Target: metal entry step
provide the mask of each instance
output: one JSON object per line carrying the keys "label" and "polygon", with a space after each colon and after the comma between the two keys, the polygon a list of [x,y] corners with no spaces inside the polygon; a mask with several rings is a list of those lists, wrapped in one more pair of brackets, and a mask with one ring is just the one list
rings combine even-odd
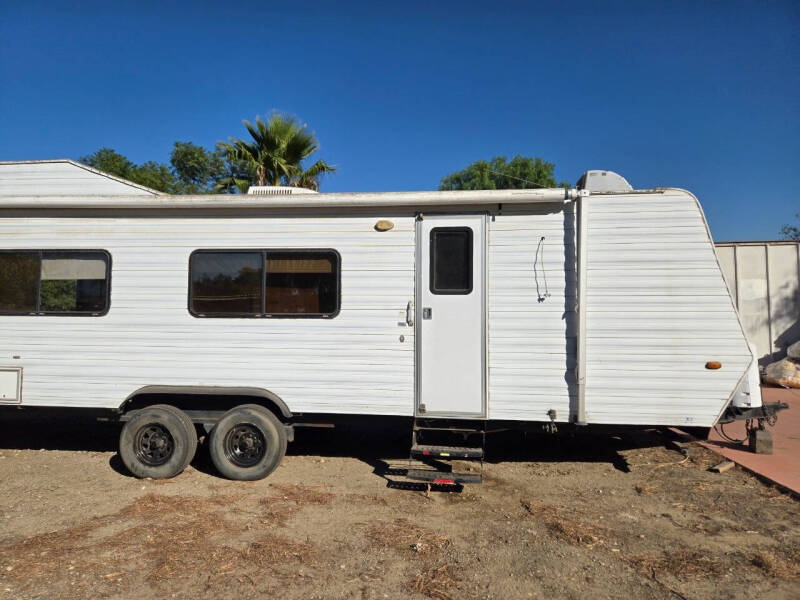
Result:
{"label": "metal entry step", "polygon": [[425,469],[409,469],[406,474],[406,477],[413,480],[422,481],[437,484],[478,484],[482,483],[482,475],[471,473],[458,473]]}
{"label": "metal entry step", "polygon": [[462,447],[416,444],[411,447],[411,452],[412,456],[424,456],[437,458],[456,459],[482,459],[484,455],[483,448],[477,447]]}

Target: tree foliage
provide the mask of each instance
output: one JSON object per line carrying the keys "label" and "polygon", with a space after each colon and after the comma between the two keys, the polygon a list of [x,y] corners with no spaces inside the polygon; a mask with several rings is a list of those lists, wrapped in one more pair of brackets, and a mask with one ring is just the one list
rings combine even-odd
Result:
{"label": "tree foliage", "polygon": [[90,155],[79,158],[79,162],[127,180],[162,192],[176,194],[197,194],[212,193],[219,180],[226,175],[226,163],[223,151],[219,149],[211,151],[190,142],[175,142],[170,157],[170,166],[153,161],[147,161],[138,165],[113,149],[105,147]]}
{"label": "tree foliage", "polygon": [[177,190],[174,176],[166,165],[150,161],[145,162],[140,165],[135,164],[123,155],[110,148],[104,147],[92,154],[79,158],[80,162],[92,167],[135,183],[149,187],[156,190],[168,193],[175,193]]}
{"label": "tree foliage", "polygon": [[218,183],[218,189],[222,191],[243,190],[249,185],[293,185],[318,190],[322,174],[334,172],[336,168],[319,159],[307,169],[304,165],[304,161],[319,149],[319,143],[313,132],[308,131],[307,125],[300,123],[296,118],[278,113],[272,113],[265,122],[258,116],[253,124],[244,120],[245,127],[250,135],[250,141],[232,138],[229,143],[221,143],[220,147],[230,167],[230,176]]}
{"label": "tree foliage", "polygon": [[[496,156],[489,161],[483,160],[475,161],[462,170],[453,173],[442,178],[439,190],[486,190],[499,189],[552,188],[559,186],[554,176],[554,164],[541,159],[517,155],[509,162],[505,156]],[[560,187],[570,187],[567,182],[561,182]]]}
{"label": "tree foliage", "polygon": [[111,148],[104,147],[90,155],[79,158],[82,163],[132,182],[163,192],[175,194],[202,194],[219,192],[234,193],[246,193],[250,185],[290,185],[318,190],[322,175],[334,172],[335,168],[321,159],[306,167],[304,162],[319,149],[319,143],[315,135],[294,117],[273,113],[265,122],[258,116],[254,124],[244,121],[252,141],[232,139],[227,143],[219,142],[213,151],[188,141],[175,141],[171,152],[169,165],[148,161],[138,165]]}
{"label": "tree foliage", "polygon": [[[800,226],[785,224],[781,229],[781,233],[785,239],[796,241],[800,241]],[[800,213],[796,214],[796,219],[800,220]]]}
{"label": "tree foliage", "polygon": [[170,157],[170,164],[180,193],[189,194],[209,193],[213,191],[218,182],[226,176],[226,166],[224,153],[220,148],[210,151],[201,146],[188,142],[179,142],[175,141]]}

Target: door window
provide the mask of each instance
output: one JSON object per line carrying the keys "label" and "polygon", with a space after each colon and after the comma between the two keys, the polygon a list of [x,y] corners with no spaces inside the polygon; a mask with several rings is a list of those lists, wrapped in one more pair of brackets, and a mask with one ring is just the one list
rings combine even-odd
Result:
{"label": "door window", "polygon": [[468,227],[436,227],[430,231],[430,291],[437,295],[458,294],[465,295],[471,293],[473,288],[473,240],[472,229]]}

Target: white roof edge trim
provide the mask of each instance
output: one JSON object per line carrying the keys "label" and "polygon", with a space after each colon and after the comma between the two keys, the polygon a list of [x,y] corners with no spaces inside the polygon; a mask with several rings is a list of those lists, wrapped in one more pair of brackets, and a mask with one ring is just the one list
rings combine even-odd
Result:
{"label": "white roof edge trim", "polygon": [[298,193],[285,196],[264,196],[239,194],[217,195],[161,195],[150,197],[134,196],[102,195],[80,198],[50,195],[46,196],[10,196],[0,198],[0,209],[95,209],[99,208],[112,209],[189,209],[232,208],[359,208],[382,207],[425,207],[497,204],[565,203],[578,197],[578,191],[556,188],[552,189],[520,190],[395,192],[345,193]]}
{"label": "white roof edge trim", "polygon": [[5,165],[34,164],[65,163],[70,164],[74,166],[88,171],[94,174],[105,177],[118,182],[147,192],[154,195],[160,196],[167,195],[162,192],[148,187],[108,173],[73,160],[65,158],[59,159],[24,160],[14,161],[0,161],[0,166]]}
{"label": "white roof edge trim", "polygon": [[497,204],[516,205],[543,203],[565,203],[575,200],[580,196],[632,196],[644,194],[691,193],[678,188],[665,188],[607,193],[590,193],[576,189],[550,188],[546,189],[392,192],[316,193],[312,191],[284,196],[264,196],[240,194],[205,195],[179,195],[159,194],[153,197],[110,195],[71,197],[51,195],[43,196],[14,196],[0,197],[0,209],[236,209],[240,208],[273,209],[300,208],[417,208]]}

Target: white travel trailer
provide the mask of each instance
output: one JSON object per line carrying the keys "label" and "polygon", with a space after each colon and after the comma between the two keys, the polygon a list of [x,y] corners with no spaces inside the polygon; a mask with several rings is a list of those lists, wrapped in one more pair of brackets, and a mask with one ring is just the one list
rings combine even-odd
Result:
{"label": "white travel trailer", "polygon": [[[294,188],[253,189],[249,195],[169,196],[145,189],[92,193],[91,185],[64,195],[32,184],[0,198],[0,403],[18,406],[104,408],[124,422],[119,451],[127,467],[137,476],[170,477],[185,469],[197,446],[196,424],[207,427],[212,461],[225,476],[241,479],[266,477],[279,463],[295,427],[358,415],[413,418],[415,455],[481,457],[483,448],[423,444],[417,436],[430,430],[485,431],[487,421],[498,427],[540,423],[712,426],[722,418],[763,416],[756,364],[723,278],[700,204],[691,193],[677,189],[634,190],[611,172],[588,172],[577,189],[321,194]],[[428,481],[471,481],[470,477],[416,470],[409,475]]]}

